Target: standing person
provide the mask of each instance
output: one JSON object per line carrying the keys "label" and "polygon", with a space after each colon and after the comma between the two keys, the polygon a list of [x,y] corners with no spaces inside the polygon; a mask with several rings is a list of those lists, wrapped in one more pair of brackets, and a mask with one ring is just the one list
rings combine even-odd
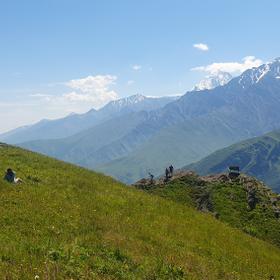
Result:
{"label": "standing person", "polygon": [[150,184],[152,184],[153,186],[154,182],[154,175],[149,172],[150,180]]}
{"label": "standing person", "polygon": [[169,171],[167,167],[165,170],[165,180],[168,181],[169,175]]}
{"label": "standing person", "polygon": [[174,167],[171,165],[170,164],[169,169],[171,177],[173,176]]}

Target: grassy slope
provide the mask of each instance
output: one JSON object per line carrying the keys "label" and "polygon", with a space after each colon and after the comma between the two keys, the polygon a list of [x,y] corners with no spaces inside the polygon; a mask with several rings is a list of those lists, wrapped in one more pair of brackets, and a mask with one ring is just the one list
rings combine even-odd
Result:
{"label": "grassy slope", "polygon": [[[235,182],[210,181],[208,182],[202,181],[199,176],[192,175],[188,175],[170,182],[163,186],[157,186],[145,189],[148,192],[175,201],[187,206],[197,207],[200,197],[210,197],[206,199],[211,202],[211,207],[210,211],[219,215],[220,220],[232,226],[240,229],[249,234],[270,242],[280,247],[280,224],[279,220],[274,213],[274,207],[280,207],[280,202],[274,201],[275,205],[271,202],[271,198],[277,200],[277,195],[257,181],[253,179],[249,179],[247,183],[244,183],[246,177],[240,179]],[[251,210],[248,209],[246,184],[255,186],[258,203],[255,209]]]}
{"label": "grassy slope", "polygon": [[256,177],[262,180],[276,191],[280,192],[280,131],[276,131],[265,135],[244,141],[243,141],[221,150],[217,151],[196,163],[187,166],[186,169],[191,169],[203,175],[214,173],[224,172],[229,165],[238,165],[241,167],[243,172]]}
{"label": "grassy slope", "polygon": [[280,251],[268,243],[255,239],[225,225],[208,215],[200,213],[183,205],[125,187],[110,178],[67,164],[19,149],[0,146],[0,171],[12,166],[24,181],[23,185],[14,186],[0,180],[0,249],[0,279],[34,279],[35,275],[39,275],[41,279],[216,279],[269,279],[270,274],[280,278]]}

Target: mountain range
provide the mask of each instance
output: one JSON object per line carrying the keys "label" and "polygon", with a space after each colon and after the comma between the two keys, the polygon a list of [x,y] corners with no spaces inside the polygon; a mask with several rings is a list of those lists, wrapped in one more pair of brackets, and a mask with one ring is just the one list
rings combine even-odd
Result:
{"label": "mountain range", "polygon": [[73,135],[58,139],[28,140],[18,144],[23,147],[109,174],[125,182],[130,183],[145,176],[150,172],[156,175],[162,174],[166,166],[172,164],[178,168],[199,160],[217,150],[246,139],[261,135],[270,131],[280,128],[280,113],[278,109],[280,105],[280,58],[269,63],[247,70],[239,76],[232,79],[224,85],[208,90],[192,91],[175,100],[157,100],[148,98],[147,102],[158,102],[156,108],[143,109],[142,105],[145,98],[138,96],[138,102],[131,102],[136,110],[126,106],[124,111],[121,103],[131,103],[127,101],[119,101],[118,106],[113,102],[106,107],[120,108],[115,110],[110,117],[105,117],[85,129],[80,126],[81,131]]}
{"label": "mountain range", "polygon": [[231,80],[228,84],[213,89],[187,93],[178,100],[167,105],[144,125],[160,128],[145,144],[125,157],[113,161],[101,166],[99,170],[113,175],[122,180],[130,182],[144,176],[149,171],[157,175],[164,172],[164,168],[172,163],[179,167],[198,160],[216,150],[245,139],[261,135],[279,127],[280,114],[278,108],[280,104],[280,69],[280,60],[276,59],[272,62],[246,71],[241,75]]}
{"label": "mountain range", "polygon": [[140,94],[135,95],[110,102],[99,110],[92,109],[86,113],[82,114],[77,114],[73,113],[63,118],[54,120],[43,120],[33,125],[21,127],[0,135],[0,140],[7,143],[16,144],[28,141],[46,139],[57,139],[67,137],[73,135],[110,119],[119,117],[123,115],[135,112],[146,111],[148,112],[162,107],[168,103],[177,99],[179,96],[153,97],[147,97]]}
{"label": "mountain range", "polygon": [[247,70],[239,76],[232,79],[224,85],[209,89],[191,91],[180,97],[158,98],[151,98],[138,95],[112,102],[107,105],[99,111],[93,110],[81,115],[72,115],[62,119],[53,121],[43,121],[33,126],[16,130],[4,135],[0,136],[0,140],[10,143],[16,142],[19,146],[70,162],[111,175],[127,183],[133,182],[140,178],[145,177],[150,172],[156,176],[162,174],[166,166],[172,164],[178,168],[193,163],[207,156],[217,150],[246,139],[262,135],[270,131],[280,128],[280,113],[278,109],[280,105],[280,59],[276,59],[269,63]]}

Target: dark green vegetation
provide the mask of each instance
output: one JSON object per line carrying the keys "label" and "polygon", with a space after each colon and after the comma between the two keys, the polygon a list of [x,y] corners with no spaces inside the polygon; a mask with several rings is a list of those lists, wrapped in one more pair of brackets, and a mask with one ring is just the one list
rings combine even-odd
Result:
{"label": "dark green vegetation", "polygon": [[37,274],[42,279],[193,279],[256,279],[265,280],[271,276],[280,277],[280,250],[270,244],[247,235],[222,223],[208,214],[201,213],[192,208],[176,202],[166,200],[158,196],[151,196],[141,191],[123,185],[108,177],[80,168],[16,148],[0,145],[0,170],[4,171],[10,165],[25,182],[20,185],[12,185],[0,180],[0,279],[34,279]]}
{"label": "dark green vegetation", "polygon": [[232,180],[225,174],[204,177],[200,177],[192,172],[183,172],[175,176],[175,179],[167,183],[156,184],[153,186],[144,186],[141,184],[137,186],[142,188],[149,193],[155,194],[160,196],[180,203],[186,205],[194,207],[205,212],[211,213],[220,220],[232,226],[240,229],[249,234],[270,242],[280,247],[280,196],[274,193],[270,189],[260,182],[253,178],[243,175],[236,179]]}
{"label": "dark green vegetation", "polygon": [[233,79],[226,85],[209,90],[189,92],[176,101],[169,103],[165,106],[156,110],[131,112],[92,127],[73,136],[57,140],[34,141],[21,144],[23,147],[109,174],[125,182],[132,183],[146,175],[149,171],[156,175],[162,174],[165,167],[172,164],[178,168],[199,160],[217,150],[246,139],[261,135],[279,127],[280,119],[280,78],[280,58],[270,63],[246,71],[241,75]]}
{"label": "dark green vegetation", "polygon": [[193,170],[202,175],[224,172],[229,165],[238,165],[244,173],[254,176],[263,181],[268,185],[272,187],[275,191],[280,192],[280,131],[279,130],[267,134],[263,136],[244,141],[218,151],[196,163],[187,166],[186,169]]}

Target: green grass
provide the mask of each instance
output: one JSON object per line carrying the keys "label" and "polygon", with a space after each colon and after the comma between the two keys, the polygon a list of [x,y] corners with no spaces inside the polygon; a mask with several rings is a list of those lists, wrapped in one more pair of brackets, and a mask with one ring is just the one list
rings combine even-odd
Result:
{"label": "green grass", "polygon": [[0,180],[0,279],[34,279],[37,274],[42,279],[214,279],[269,279],[270,275],[280,278],[280,250],[267,243],[251,237],[216,220],[208,214],[202,214],[190,207],[136,190],[125,186],[108,177],[96,173],[13,147],[0,146],[0,170],[4,172],[7,167],[12,167],[25,182],[20,185],[12,185]]}
{"label": "green grass", "polygon": [[232,226],[240,229],[249,234],[270,242],[280,247],[280,219],[275,216],[274,207],[280,207],[280,202],[275,201],[275,205],[271,202],[270,198],[274,197],[276,199],[277,195],[256,180],[254,184],[257,190],[256,195],[258,202],[255,209],[249,210],[247,200],[247,193],[245,185],[242,181],[237,180],[236,182],[206,182],[201,180],[200,177],[193,175],[188,175],[170,182],[163,186],[157,186],[150,188],[146,188],[147,193],[148,192],[182,204],[197,208],[198,204],[197,199],[208,194],[212,209],[205,209],[218,216],[220,220]]}

